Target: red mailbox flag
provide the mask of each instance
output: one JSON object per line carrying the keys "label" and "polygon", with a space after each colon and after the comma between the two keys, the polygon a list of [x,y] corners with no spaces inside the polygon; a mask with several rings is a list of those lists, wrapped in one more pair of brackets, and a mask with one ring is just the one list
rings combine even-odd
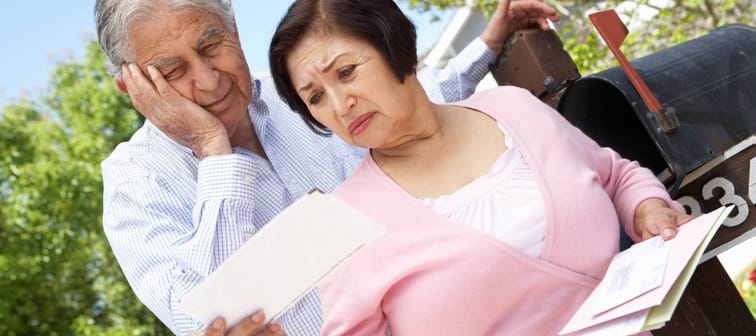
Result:
{"label": "red mailbox flag", "polygon": [[673,108],[663,108],[659,102],[626,58],[619,48],[628,33],[628,29],[614,10],[606,10],[590,14],[589,18],[598,32],[620,64],[626,74],[644,102],[650,111],[655,114],[660,125],[666,133],[674,131],[678,126],[678,122]]}

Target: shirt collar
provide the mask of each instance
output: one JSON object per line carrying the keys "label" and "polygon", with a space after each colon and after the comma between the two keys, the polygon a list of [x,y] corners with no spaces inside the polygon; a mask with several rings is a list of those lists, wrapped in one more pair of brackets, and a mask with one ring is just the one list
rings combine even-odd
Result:
{"label": "shirt collar", "polygon": [[268,105],[262,99],[262,82],[258,79],[253,79],[253,101],[248,107],[248,112],[255,131],[264,148],[266,144],[266,126],[270,118],[270,110]]}

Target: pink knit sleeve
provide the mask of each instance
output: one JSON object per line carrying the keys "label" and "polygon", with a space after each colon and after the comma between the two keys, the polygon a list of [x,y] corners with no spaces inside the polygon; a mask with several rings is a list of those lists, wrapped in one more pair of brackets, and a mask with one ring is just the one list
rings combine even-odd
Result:
{"label": "pink knit sleeve", "polygon": [[599,176],[602,184],[607,193],[611,198],[617,211],[620,222],[629,236],[636,242],[641,240],[634,231],[634,216],[636,207],[643,201],[650,198],[659,198],[665,200],[669,207],[684,213],[684,208],[670,197],[665,187],[649,169],[641,166],[638,162],[626,159],[610,148],[599,146],[596,142],[570,123],[554,110],[555,119],[562,124],[565,130],[570,133],[571,137],[581,149]]}
{"label": "pink knit sleeve", "polygon": [[[358,251],[335,269],[319,283],[318,287],[324,323],[321,331],[321,335],[335,336],[340,335],[353,335],[384,336],[388,334],[387,327],[387,318],[382,309],[383,296],[386,291],[386,287],[392,285],[383,272],[368,272],[364,269],[372,265],[383,265],[380,261],[375,260],[375,253],[370,253],[370,245]],[[364,162],[353,176],[335,190],[333,194],[341,199],[354,201],[357,197],[350,192],[360,185],[351,180],[360,177],[365,169]],[[369,277],[365,274],[375,274]]]}
{"label": "pink knit sleeve", "polygon": [[318,288],[321,300],[321,304],[324,322],[320,335],[354,335],[383,336],[387,335],[387,320],[381,309],[379,297],[374,298],[367,295],[362,290],[372,293],[376,291],[362,278],[357,274],[344,270],[337,269],[323,280]]}

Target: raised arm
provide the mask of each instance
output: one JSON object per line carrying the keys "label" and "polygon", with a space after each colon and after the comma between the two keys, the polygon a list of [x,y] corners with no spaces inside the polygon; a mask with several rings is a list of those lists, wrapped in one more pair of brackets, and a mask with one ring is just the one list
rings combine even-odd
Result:
{"label": "raised arm", "polygon": [[517,30],[533,27],[537,27],[545,30],[549,29],[548,21],[559,22],[559,17],[554,9],[544,3],[530,0],[524,1],[516,1],[510,4],[510,0],[501,0],[481,36],[471,42],[458,54],[450,60],[444,68],[440,69],[425,67],[418,71],[418,78],[433,102],[438,103],[445,103],[463,100],[471,95],[501,51],[505,43],[512,35]]}

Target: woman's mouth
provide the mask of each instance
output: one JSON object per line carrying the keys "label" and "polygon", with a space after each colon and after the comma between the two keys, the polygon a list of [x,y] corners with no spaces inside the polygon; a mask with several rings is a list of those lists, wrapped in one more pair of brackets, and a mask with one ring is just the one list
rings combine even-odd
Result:
{"label": "woman's mouth", "polygon": [[351,122],[348,126],[348,130],[352,135],[357,136],[367,130],[371,123],[372,119],[376,112],[370,112],[366,113],[360,115]]}

